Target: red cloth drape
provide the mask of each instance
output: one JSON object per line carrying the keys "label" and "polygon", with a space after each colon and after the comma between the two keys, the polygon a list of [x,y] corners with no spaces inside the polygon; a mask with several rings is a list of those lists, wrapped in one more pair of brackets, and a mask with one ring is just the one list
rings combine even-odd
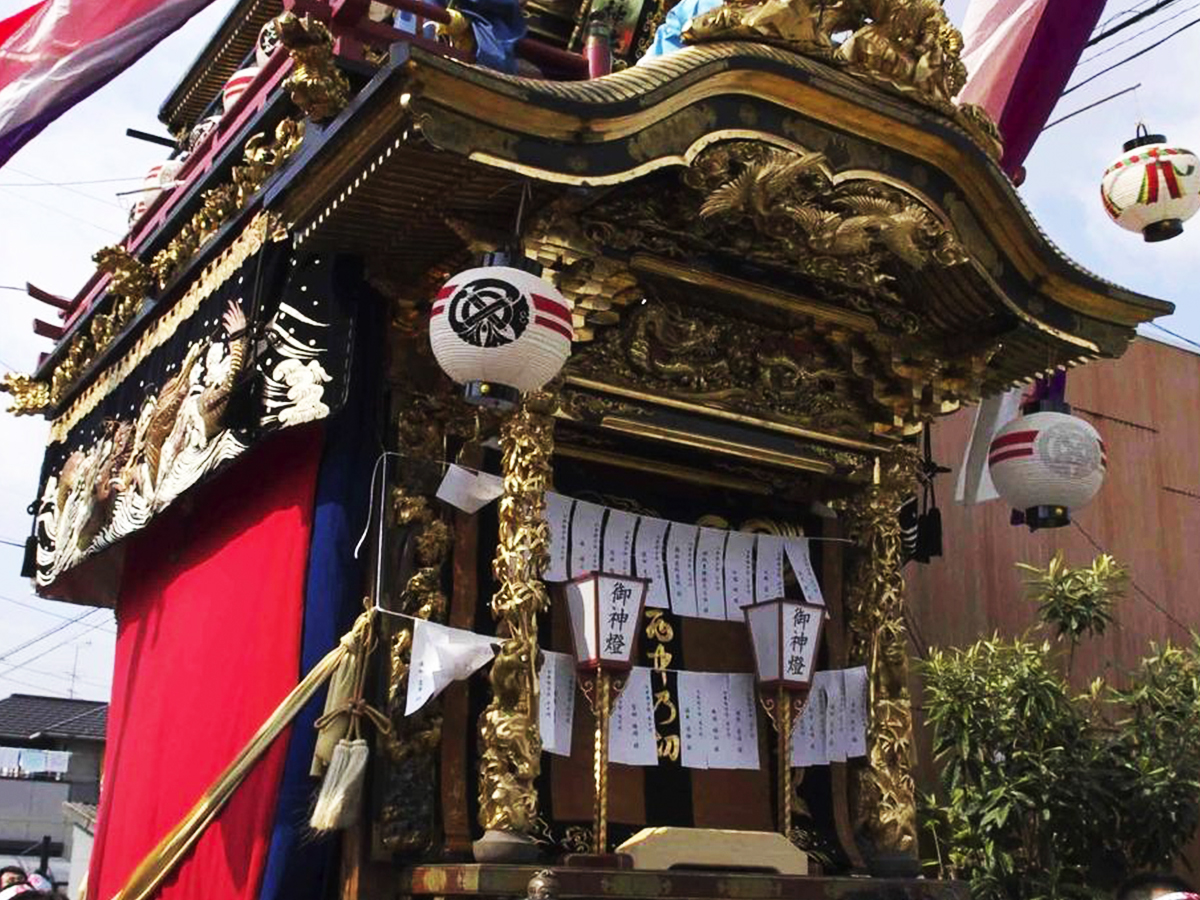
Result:
{"label": "red cloth drape", "polygon": [[[287,430],[253,450],[189,499],[184,497],[130,542],[117,612],[118,633],[102,795],[88,888],[92,900],[110,900],[141,860],[185,814],[298,681],[304,587],[322,434],[320,427]],[[287,741],[286,731],[256,766],[191,853],[159,891],[163,900],[254,900],[266,856]]]}

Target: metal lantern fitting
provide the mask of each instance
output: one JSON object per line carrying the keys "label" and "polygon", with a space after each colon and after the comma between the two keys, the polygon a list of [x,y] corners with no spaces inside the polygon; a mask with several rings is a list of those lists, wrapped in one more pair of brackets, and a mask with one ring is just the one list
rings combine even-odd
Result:
{"label": "metal lantern fitting", "polygon": [[803,709],[812,681],[824,623],[825,609],[821,607],[783,598],[744,606],[743,610],[752,645],[763,706],[776,728],[779,773],[777,806],[780,832],[787,836],[790,830],[792,803],[792,736],[795,723]]}
{"label": "metal lantern fitting", "polygon": [[495,265],[466,270],[452,277],[436,296],[431,312],[429,333],[432,350],[440,366],[453,380],[465,386],[466,400],[477,404],[505,408],[515,405],[521,392],[537,391],[557,375],[570,354],[573,337],[572,305],[555,287],[534,273],[506,265]]}
{"label": "metal lantern fitting", "polygon": [[1200,210],[1200,160],[1190,151],[1167,143],[1166,136],[1159,134],[1149,134],[1144,125],[1139,125],[1135,138],[1125,143],[1123,154],[1107,168],[1102,179],[1102,199],[1109,216],[1122,227],[1142,234],[1147,242],[1163,241],[1177,236],[1183,232],[1183,223]]}
{"label": "metal lantern fitting", "polygon": [[1052,403],[1046,408],[1019,416],[999,431],[989,447],[989,470],[997,493],[1015,509],[1024,513],[1026,523],[1031,529],[1059,527],[1069,524],[1071,510],[1081,508],[1091,501],[1102,485],[1107,465],[1106,447],[1092,424],[1070,414],[1070,407],[1064,403]]}
{"label": "metal lantern fitting", "polygon": [[609,726],[612,709],[633,663],[637,635],[649,582],[645,579],[594,571],[567,583],[566,594],[574,650],[582,688],[590,703],[596,718],[594,757],[595,796],[593,830],[593,853],[599,856],[607,853],[607,782]]}

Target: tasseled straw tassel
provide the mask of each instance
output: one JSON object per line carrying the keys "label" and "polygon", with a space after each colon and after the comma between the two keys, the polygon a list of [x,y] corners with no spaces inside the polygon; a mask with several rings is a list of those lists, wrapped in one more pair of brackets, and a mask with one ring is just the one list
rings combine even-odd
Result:
{"label": "tasseled straw tassel", "polygon": [[348,827],[357,821],[361,807],[364,783],[369,752],[367,741],[362,739],[348,740],[342,738],[335,747],[310,819],[310,827],[317,832],[330,832]]}

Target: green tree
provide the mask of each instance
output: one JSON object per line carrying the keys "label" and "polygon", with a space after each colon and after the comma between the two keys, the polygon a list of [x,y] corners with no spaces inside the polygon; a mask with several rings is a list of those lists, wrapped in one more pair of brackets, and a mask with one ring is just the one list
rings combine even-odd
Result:
{"label": "green tree", "polygon": [[1150,655],[1129,676],[1127,690],[1116,690],[1098,679],[1082,692],[1073,691],[1067,678],[1075,647],[1085,638],[1104,633],[1128,575],[1106,555],[1087,568],[1071,569],[1057,556],[1044,570],[1024,565],[1043,628],[1055,630],[1055,643],[1067,645],[1066,657],[1048,640],[1029,635],[1007,641],[996,636],[960,649],[934,650],[923,665],[926,716],[932,730],[942,790],[926,800],[926,819],[946,874],[968,879],[978,900],[1048,900],[1095,896],[1130,871],[1162,867],[1175,857],[1200,824],[1200,641],[1185,648],[1152,646]]}

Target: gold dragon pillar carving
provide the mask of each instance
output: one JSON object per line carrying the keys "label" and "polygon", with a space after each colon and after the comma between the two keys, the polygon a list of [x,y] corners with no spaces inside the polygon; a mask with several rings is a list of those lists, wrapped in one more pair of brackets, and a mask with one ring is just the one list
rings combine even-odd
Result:
{"label": "gold dragon pillar carving", "polygon": [[540,771],[541,740],[538,728],[538,663],[537,616],[549,608],[549,596],[540,576],[549,562],[548,531],[544,516],[544,494],[550,483],[553,446],[553,392],[529,393],[502,426],[501,438],[504,494],[500,503],[498,545],[492,569],[499,586],[492,599],[492,611],[504,640],[491,669],[492,700],[479,721],[481,746],[479,823],[486,831],[524,838],[533,830],[539,810],[535,781]]}
{"label": "gold dragon pillar carving", "polygon": [[849,618],[849,664],[868,667],[869,749],[866,764],[851,768],[851,804],[856,836],[869,859],[880,868],[888,867],[898,874],[918,874],[913,724],[909,685],[901,532],[898,513],[905,499],[915,491],[918,460],[916,453],[904,447],[878,459],[873,483],[844,505],[849,535],[857,545],[857,558],[851,571],[847,603]]}

